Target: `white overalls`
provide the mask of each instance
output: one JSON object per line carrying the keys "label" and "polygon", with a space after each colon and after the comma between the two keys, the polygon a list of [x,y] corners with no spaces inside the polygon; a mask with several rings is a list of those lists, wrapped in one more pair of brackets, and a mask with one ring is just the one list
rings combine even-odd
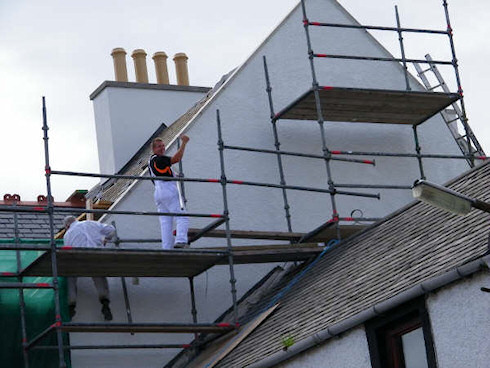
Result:
{"label": "white overalls", "polygon": [[[180,206],[179,193],[177,187],[177,182],[172,181],[154,180],[155,187],[154,198],[158,212],[184,213]],[[176,236],[174,242],[173,229],[173,224],[174,216],[160,216],[159,218],[161,227],[162,249],[173,249],[176,243],[187,243],[188,239],[187,235],[189,219],[184,216],[175,216],[176,228]],[[155,163],[155,159],[166,157],[170,166],[170,158],[166,156],[158,156],[154,155],[150,158],[149,165],[149,171],[151,176],[174,176],[170,169],[158,169]]]}
{"label": "white overalls", "polygon": [[[83,247],[102,247],[105,239],[113,236],[115,229],[113,226],[94,221],[85,221],[79,222],[77,221],[72,223],[64,236],[64,246]],[[99,300],[109,300],[109,291],[107,279],[104,277],[92,277],[95,286],[98,294]],[[77,289],[77,277],[67,277],[68,291],[68,301],[69,305],[76,305]]]}

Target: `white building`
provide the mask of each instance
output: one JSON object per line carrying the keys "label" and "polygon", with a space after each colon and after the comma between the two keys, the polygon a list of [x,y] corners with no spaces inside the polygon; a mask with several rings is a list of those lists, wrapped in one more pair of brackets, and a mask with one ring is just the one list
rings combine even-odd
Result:
{"label": "white building", "polygon": [[[162,136],[172,152],[176,147],[176,139],[182,132],[191,137],[182,163],[185,176],[196,178],[219,178],[221,174],[217,144],[216,110],[221,112],[224,144],[275,150],[262,56],[267,58],[274,107],[278,112],[313,86],[301,10],[299,4],[241,66],[230,73],[211,90],[199,87],[120,82],[104,82],[93,94],[101,171],[106,174],[144,175],[151,137]],[[128,284],[133,320],[139,322],[192,322],[188,281],[183,279],[141,278],[139,285]],[[325,122],[326,146],[331,150],[372,152],[415,153],[412,125]],[[398,63],[356,60],[329,59],[314,61],[319,85],[360,89],[405,90],[404,67]],[[281,189],[228,185],[231,228],[235,230],[266,231],[288,231]],[[376,165],[330,160],[333,181],[337,184],[411,185],[420,175],[417,159],[404,157],[376,157]],[[311,33],[313,49],[331,54],[362,55],[384,58],[393,57],[367,31],[359,29],[326,28]],[[131,367],[135,366],[160,367],[174,356],[178,350],[88,350],[71,352],[73,367]],[[339,217],[380,218],[407,204],[412,197],[408,190],[342,188],[347,191],[380,194],[380,200],[356,196],[335,195]],[[92,189],[89,194],[93,201],[110,201],[112,210],[155,211],[152,183],[148,181],[109,180]],[[231,304],[228,267],[218,266],[197,277],[195,283],[199,322],[212,322]],[[276,155],[224,150],[227,179],[279,184],[280,180]],[[333,213],[329,194],[287,190],[293,232],[308,232],[329,220]],[[314,121],[282,120],[277,123],[281,150],[322,155],[319,125]],[[327,189],[328,179],[324,159],[282,156],[286,184]],[[418,127],[422,152],[455,155],[462,153],[441,116],[435,115]],[[222,189],[217,184],[185,183],[187,210],[192,213],[223,213]],[[98,344],[187,343],[193,336],[160,336],[120,334],[71,334],[71,344],[87,344],[97,339]],[[159,222],[156,217],[112,215],[102,220],[115,222],[121,239],[160,238]],[[307,13],[325,22],[358,25],[356,21],[334,0],[307,0]],[[422,159],[426,175],[430,181],[442,183],[469,168],[467,160]],[[92,285],[87,281],[80,284],[76,323],[102,320]],[[244,265],[235,267],[239,297],[260,280],[274,265]],[[125,322],[126,315],[120,279],[111,277],[112,306],[116,322]],[[201,238],[192,247],[206,247],[226,244],[222,239]],[[209,224],[209,219],[191,219],[191,228],[201,228]],[[411,76],[410,85],[413,91],[423,91],[423,87]],[[235,240],[234,245],[251,244],[250,240]],[[149,247],[131,243],[124,246]],[[352,158],[373,159],[368,155]]]}

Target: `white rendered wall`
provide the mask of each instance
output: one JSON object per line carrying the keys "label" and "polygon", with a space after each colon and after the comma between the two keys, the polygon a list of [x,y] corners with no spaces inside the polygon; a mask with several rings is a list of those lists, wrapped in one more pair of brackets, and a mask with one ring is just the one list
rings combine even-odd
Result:
{"label": "white rendered wall", "polygon": [[94,109],[99,157],[99,164],[101,173],[111,174],[120,170],[163,122],[168,126],[184,113],[196,102],[204,96],[205,92],[157,89],[125,88],[108,86],[94,98]]}
{"label": "white rendered wall", "polygon": [[[220,178],[217,144],[216,109],[220,109],[225,144],[274,149],[263,68],[262,55],[267,56],[273,91],[274,106],[277,112],[312,86],[300,8],[296,10],[249,60],[188,129],[190,140],[183,160],[184,172],[187,177]],[[141,279],[139,286],[128,285],[135,322],[191,321],[188,281],[184,279]],[[232,229],[287,231],[281,190],[228,185],[228,194]],[[327,146],[331,149],[364,151],[415,152],[411,127],[374,124],[326,123]],[[316,64],[320,84],[347,87],[405,89],[405,82],[401,67],[390,63],[326,60],[317,60]],[[377,166],[332,162],[333,180],[338,183],[397,184],[409,185],[420,176],[416,159],[376,158]],[[211,322],[231,304],[228,267],[219,266],[195,279],[199,322]],[[363,30],[322,29],[313,31],[312,40],[317,52],[388,56]],[[226,174],[229,179],[279,183],[276,156],[225,150]],[[129,353],[118,351],[73,352],[74,368],[96,366],[101,353],[111,357],[104,367],[134,367],[136,362],[147,367],[160,367],[175,355],[175,350],[134,350]],[[330,218],[332,211],[328,194],[322,194],[288,191],[292,217],[293,231],[310,231]],[[352,189],[361,192],[381,193],[381,201],[357,197],[336,196],[340,216],[350,216],[352,210],[361,209],[366,217],[384,216],[411,201],[410,191]],[[322,154],[318,123],[314,122],[294,121],[280,121],[278,127],[282,150]],[[325,162],[312,159],[283,157],[287,184],[327,188]],[[221,188],[216,184],[185,183],[189,212],[222,213],[223,209]],[[420,126],[420,138],[423,152],[459,153],[459,149],[441,119],[436,117]],[[120,238],[160,238],[160,231],[157,218],[115,216]],[[152,183],[143,182],[137,185],[116,205],[115,209],[155,211]],[[179,340],[172,336],[113,335],[80,335],[76,341],[81,344],[96,338],[106,343],[126,344],[135,341],[157,343],[191,341],[191,334]],[[307,5],[309,14],[316,14],[319,21],[338,23],[353,22],[333,0],[311,0]],[[424,160],[428,179],[441,183],[468,168],[465,162]],[[235,268],[239,296],[266,274],[273,265],[243,265]],[[119,278],[110,278],[115,322],[125,322],[124,302],[121,295]],[[85,322],[101,317],[96,297],[91,297],[82,308],[93,308],[79,313],[74,321]],[[196,247],[224,245],[224,240],[203,238],[192,245]],[[127,110],[122,97],[119,105],[111,105],[111,114]],[[201,227],[211,221],[191,218],[191,227]],[[249,244],[253,241],[234,241],[234,245]],[[87,283],[88,293],[94,287]],[[363,352],[358,359],[366,359]]]}
{"label": "white rendered wall", "polygon": [[490,328],[490,294],[480,291],[481,287],[490,287],[490,274],[486,271],[465,280],[445,288],[426,299],[431,323],[438,366],[442,368],[458,368],[463,367],[484,368],[489,366],[490,356],[489,344]]}
{"label": "white rendered wall", "polygon": [[[253,56],[195,120],[186,133],[191,137],[183,161],[185,176],[190,177],[218,178],[220,173],[217,143],[216,110],[220,110],[225,144],[274,149],[263,69],[262,55],[267,56],[273,89],[273,100],[277,111],[307,90],[311,83],[301,12],[297,9]],[[353,123],[326,123],[327,144],[331,150],[380,151],[415,153],[412,126]],[[232,228],[247,230],[286,230],[281,190],[228,185]],[[320,83],[335,86],[404,89],[405,81],[401,66],[392,63],[333,60],[317,60],[316,65]],[[420,175],[417,160],[412,158],[388,158],[376,157],[377,166],[331,161],[332,177],[335,183],[370,184],[394,184],[411,185]],[[276,155],[241,152],[225,150],[226,177],[232,179],[279,183]],[[376,56],[388,56],[365,31],[322,28],[323,32],[312,32],[312,44],[323,45],[322,51],[333,53],[353,53]],[[410,190],[342,189],[348,191],[380,193],[382,200],[336,195],[340,216],[347,217],[354,209],[361,209],[366,217],[382,217],[412,200]],[[292,215],[293,231],[309,231],[331,217],[329,194],[293,191],[288,192]],[[278,127],[282,150],[320,154],[322,150],[318,123],[311,121],[279,121]],[[320,160],[283,156],[286,183],[327,189],[327,178],[324,160]],[[456,154],[461,153],[448,129],[437,115],[419,127],[422,152]],[[214,184],[186,183],[189,212],[222,213],[221,186]],[[445,182],[468,168],[466,161],[423,159],[427,178],[438,183]],[[320,14],[319,20],[341,23],[348,23],[353,21],[334,0],[314,0],[308,2],[309,14]],[[145,182],[134,203],[143,201],[152,207],[152,186]],[[209,221],[191,219],[191,226],[195,227]],[[121,100],[121,105],[112,107],[114,112],[127,109]],[[132,233],[139,230],[130,227],[123,229]]]}
{"label": "white rendered wall", "polygon": [[[188,278],[139,278],[139,285],[132,285],[132,278],[126,278],[133,320],[141,323],[192,322],[191,307],[191,300]],[[73,368],[86,368],[100,366],[107,368],[142,366],[160,368],[178,353],[179,349],[147,349],[145,350],[102,350],[84,351],[76,350],[71,353]],[[212,322],[232,304],[229,279],[229,266],[217,266],[198,276],[194,280],[198,322]],[[162,344],[189,343],[194,339],[192,334],[134,334],[70,334],[71,343],[75,345],[102,344]],[[159,220],[155,217],[118,215],[111,218],[116,220],[118,233],[121,238],[160,238]],[[79,291],[77,313],[72,322],[103,322],[100,306],[91,278],[81,278],[79,282]],[[120,202],[118,209],[137,211],[155,210],[152,197],[153,185],[145,181],[142,185],[134,187],[130,195]],[[271,265],[235,265],[235,275],[237,282],[238,298],[270,271]],[[120,278],[112,277],[108,278],[111,295],[111,306],[114,317],[114,322],[123,323],[127,322],[124,298]],[[135,246],[152,248],[160,245],[137,245],[127,244],[128,247]],[[209,242],[205,245],[223,245],[223,241]]]}
{"label": "white rendered wall", "polygon": [[278,368],[316,368],[320,367],[325,368],[370,368],[371,366],[369,351],[365,331],[363,327],[359,327],[344,334],[337,338],[330,339],[325,343],[315,348],[310,349],[298,355],[291,359],[276,366]]}
{"label": "white rendered wall", "polygon": [[[191,139],[184,160],[184,170],[187,177],[219,177],[219,159],[217,147],[216,109],[220,109],[225,144],[274,149],[263,68],[262,55],[267,57],[273,90],[274,104],[277,112],[309,88],[311,83],[301,12],[297,10],[250,60],[187,131]],[[333,150],[382,151],[415,153],[412,127],[378,124],[326,123],[327,146]],[[275,230],[286,230],[281,190],[250,187],[240,187],[229,185],[229,190],[232,227],[236,229]],[[316,60],[317,74],[322,85],[369,87],[395,89],[403,89],[405,83],[401,67],[395,64],[352,61]],[[420,176],[417,159],[376,158],[377,167],[335,161],[331,162],[333,179],[337,183],[372,184],[399,184],[410,185]],[[279,183],[279,178],[276,157],[272,155],[231,151],[225,153],[226,174],[229,179]],[[312,45],[324,45],[321,52],[387,56],[363,30],[322,29],[313,32]],[[294,231],[310,231],[331,217],[330,195],[308,192],[288,191]],[[361,209],[366,217],[382,217],[412,200],[409,190],[386,190],[344,189],[359,192],[381,193],[381,201],[359,197],[336,196],[340,216],[350,216],[352,210]],[[320,154],[322,150],[318,123],[310,121],[281,121],[277,123],[282,150]],[[326,188],[327,177],[324,161],[284,156],[283,160],[287,184]],[[438,152],[458,154],[459,150],[449,131],[440,118],[436,117],[420,126],[420,139],[423,152]],[[203,184],[188,184],[189,211],[206,212],[221,208],[221,195],[219,185],[212,188],[202,196]],[[465,161],[424,160],[428,180],[443,182],[469,168]],[[311,14],[321,14],[320,20],[342,23],[351,21],[334,1],[316,0],[307,3]]]}

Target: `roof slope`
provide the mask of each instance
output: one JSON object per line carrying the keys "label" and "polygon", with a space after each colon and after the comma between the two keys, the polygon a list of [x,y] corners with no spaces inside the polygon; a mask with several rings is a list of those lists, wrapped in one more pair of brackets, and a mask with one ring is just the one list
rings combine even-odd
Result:
{"label": "roof slope", "polygon": [[[50,238],[50,227],[48,214],[44,213],[36,213],[17,213],[17,236],[20,238],[45,239]],[[14,213],[1,212],[1,206],[0,209],[0,238],[15,238],[15,224]],[[65,216],[70,215],[67,213],[54,213],[54,227],[55,235],[59,230],[63,229],[63,220]]]}
{"label": "roof slope", "polygon": [[[293,336],[297,342],[357,314],[418,284],[484,255],[487,250],[488,218],[475,209],[467,217],[460,217],[422,203],[412,203],[354,237],[347,240],[325,254],[313,268],[284,296],[275,312],[215,367],[242,367],[261,360],[283,348],[281,341],[284,336]],[[454,180],[449,187],[464,194],[484,200],[490,200],[490,163],[487,163]]]}

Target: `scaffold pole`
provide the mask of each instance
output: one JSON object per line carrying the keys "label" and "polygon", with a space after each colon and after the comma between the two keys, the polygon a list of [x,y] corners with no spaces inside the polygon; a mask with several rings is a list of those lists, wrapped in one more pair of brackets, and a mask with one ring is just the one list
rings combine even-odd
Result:
{"label": "scaffold pole", "polygon": [[[269,106],[270,112],[270,116],[274,140],[274,145],[276,149],[276,154],[279,172],[280,180],[280,185],[286,185],[283,166],[282,159],[280,151],[280,145],[276,123],[277,123],[274,118],[275,114],[272,97],[272,89],[267,65],[267,61],[265,56],[263,56],[263,60],[264,70],[266,82],[266,90],[268,97]],[[285,188],[283,188],[282,191],[284,206],[286,220],[288,231],[292,233],[292,227],[290,210],[290,206],[288,201],[287,192]]]}
{"label": "scaffold pole", "polygon": [[[27,331],[25,309],[25,305],[24,292],[23,288],[18,289],[19,294],[20,314],[21,324],[22,344],[22,349],[24,364],[24,368],[29,368],[29,356],[27,348],[26,350],[27,338]],[[18,283],[22,284],[23,278],[20,274],[22,270],[21,255],[20,250],[16,248],[16,264],[18,277],[17,278]],[[20,237],[19,238],[18,222],[18,214],[14,211],[14,236],[15,244],[17,247]],[[16,206],[17,202],[16,200],[13,205]]]}
{"label": "scaffold pole", "polygon": [[236,281],[234,272],[233,251],[231,239],[231,235],[227,194],[227,187],[226,189],[227,181],[225,172],[224,151],[224,144],[222,136],[222,132],[220,116],[220,111],[217,109],[216,114],[218,133],[218,146],[220,161],[221,179],[223,202],[224,211],[223,212],[223,216],[225,219],[225,227],[227,243],[230,277],[231,292],[232,296],[233,314],[233,320],[235,325],[238,325],[237,296],[236,287]]}
{"label": "scaffold pole", "polygon": [[402,30],[400,24],[400,19],[397,5],[395,5],[395,12],[397,27],[397,31],[399,38],[399,42],[402,59],[403,69],[405,80],[406,86],[406,90],[409,91],[411,90],[408,73],[407,65],[403,40]]}
{"label": "scaffold pole", "polygon": [[[470,132],[468,128],[468,121],[465,107],[463,91],[459,70],[458,61],[456,54],[453,36],[453,32],[451,24],[450,19],[447,0],[443,0],[443,5],[447,26],[447,34],[449,39],[450,47],[452,55],[452,63],[455,73],[456,80],[458,89],[458,92],[461,96],[460,103],[461,105],[462,121],[465,131],[467,141],[468,149],[469,154],[472,155],[471,147],[471,143]],[[474,165],[474,159],[470,158],[472,168]]]}
{"label": "scaffold pole", "polygon": [[[332,211],[332,219],[338,218],[338,213],[335,198],[336,191],[332,177],[330,162],[331,155],[327,146],[325,134],[324,121],[318,87],[319,87],[314,64],[314,58],[308,26],[308,19],[306,11],[305,0],[301,0],[301,5],[303,16],[303,21],[307,44],[312,81],[312,86],[314,93],[317,116],[321,136],[322,148],[327,173],[328,187],[330,191],[330,195]],[[335,226],[336,226],[337,238],[339,241],[341,238],[340,227],[337,220]]]}
{"label": "scaffold pole", "polygon": [[[43,96],[42,99],[43,123],[43,133],[45,161],[45,172],[47,192],[47,202],[48,200],[47,210],[49,218],[50,238],[51,256],[52,272],[54,292],[55,322],[57,326],[62,324],[61,313],[59,289],[59,284],[56,255],[56,246],[54,228],[53,197],[51,191],[51,183],[50,179],[51,171],[49,159],[48,128],[45,96]],[[62,331],[58,328],[56,328],[56,333],[58,346],[59,368],[66,368],[66,365],[64,355]]]}
{"label": "scaffold pole", "polygon": [[419,166],[420,173],[421,179],[425,179],[425,174],[424,172],[422,159],[421,154],[421,149],[419,141],[417,129],[417,125],[414,125],[413,128],[413,133],[415,145],[415,147],[417,154],[417,158]]}

